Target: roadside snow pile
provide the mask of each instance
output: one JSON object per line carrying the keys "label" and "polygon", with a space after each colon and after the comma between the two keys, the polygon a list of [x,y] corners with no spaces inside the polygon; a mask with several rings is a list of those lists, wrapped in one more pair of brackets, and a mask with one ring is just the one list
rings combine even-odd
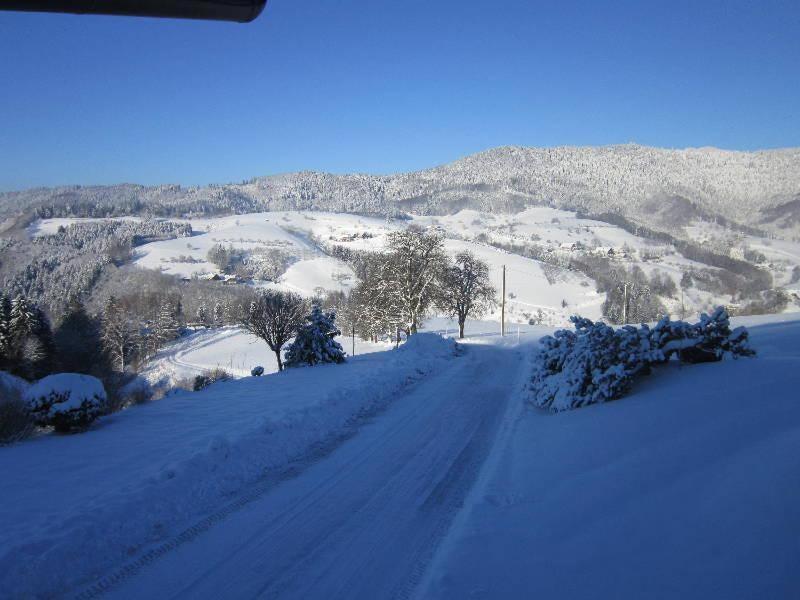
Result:
{"label": "roadside snow pile", "polygon": [[545,336],[540,341],[541,347],[535,360],[531,389],[535,405],[557,411],[565,410],[619,398],[626,393],[637,376],[650,373],[651,366],[667,362],[674,354],[682,362],[694,363],[720,361],[726,353],[735,358],[754,355],[748,343],[748,332],[743,326],[731,331],[727,312],[720,306],[713,313],[701,315],[699,322],[694,324],[662,318],[652,329],[646,324],[637,327],[628,325],[618,329],[577,316],[571,318],[576,331],[559,330],[552,336]]}
{"label": "roadside snow pile", "polygon": [[407,355],[421,355],[439,358],[445,358],[452,357],[456,352],[457,345],[455,340],[451,338],[445,338],[435,333],[418,333],[413,335],[402,345],[398,348],[397,353],[402,356]]}
{"label": "roadside snow pile", "polygon": [[798,597],[800,542],[800,358],[800,314],[732,319],[748,326],[758,358],[684,367],[672,360],[638,384],[626,400],[551,415],[519,405],[509,422],[509,438],[496,442],[495,462],[472,495],[431,571],[431,586],[417,597],[429,600],[456,598],[530,598],[578,600],[586,598],[716,600]]}
{"label": "roadside snow pile", "polygon": [[29,386],[22,396],[37,425],[44,427],[52,426],[58,432],[78,431],[87,427],[107,410],[107,396],[101,381],[96,378],[86,375],[70,373],[61,373],[46,377]]}
{"label": "roadside snow pile", "polygon": [[26,381],[5,371],[0,371],[0,400],[4,399],[7,394],[10,398],[11,393],[23,393],[30,384]]}
{"label": "roadside snow pile", "polygon": [[418,334],[400,349],[355,356],[342,365],[320,365],[312,369],[294,369],[278,374],[217,383],[199,392],[179,392],[161,400],[109,415],[87,436],[44,436],[0,450],[0,473],[4,473],[0,493],[0,595],[15,597],[47,596],[67,593],[110,568],[141,555],[152,544],[164,542],[257,483],[277,480],[353,433],[363,422],[401,396],[404,388],[430,373],[442,371],[454,353],[454,342],[433,334]]}
{"label": "roadside snow pile", "polygon": [[22,399],[23,394],[29,385],[27,381],[0,370],[0,445],[16,442],[30,435],[36,430],[30,414]]}

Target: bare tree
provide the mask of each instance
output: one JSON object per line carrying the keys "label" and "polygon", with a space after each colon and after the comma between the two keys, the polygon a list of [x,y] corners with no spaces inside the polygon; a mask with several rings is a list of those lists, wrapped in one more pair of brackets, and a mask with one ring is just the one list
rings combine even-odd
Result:
{"label": "bare tree", "polygon": [[402,316],[406,331],[411,334],[416,332],[425,314],[435,299],[439,274],[446,264],[442,237],[411,227],[405,230],[390,233],[388,243],[389,253],[386,257],[376,278],[375,293],[386,298],[393,298]]}
{"label": "bare tree", "polygon": [[297,294],[269,290],[259,295],[251,304],[248,313],[242,321],[243,327],[255,335],[264,340],[276,356],[279,371],[283,371],[283,364],[281,354],[283,347],[289,342],[303,322],[307,311],[306,302]]}
{"label": "bare tree", "polygon": [[464,338],[464,323],[469,316],[478,317],[484,314],[496,304],[496,290],[489,281],[489,267],[485,262],[474,256],[471,252],[465,251],[456,255],[455,264],[448,267],[441,272],[437,305],[449,315],[457,318],[459,326],[459,337]]}

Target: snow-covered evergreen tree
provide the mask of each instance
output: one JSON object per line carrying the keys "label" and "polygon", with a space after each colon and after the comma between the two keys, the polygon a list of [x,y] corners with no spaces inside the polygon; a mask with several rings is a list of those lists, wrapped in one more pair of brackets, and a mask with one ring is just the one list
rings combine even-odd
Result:
{"label": "snow-covered evergreen tree", "polygon": [[161,345],[177,338],[180,332],[180,323],[175,307],[166,302],[161,308],[154,326],[154,332],[157,342]]}
{"label": "snow-covered evergreen tree", "polygon": [[196,319],[198,324],[203,326],[208,327],[210,320],[205,304],[201,304],[197,310]]}
{"label": "snow-covered evergreen tree", "polygon": [[224,310],[222,304],[218,303],[214,305],[213,314],[213,326],[218,328],[224,326]]}
{"label": "snow-covered evergreen tree", "polygon": [[129,360],[140,342],[137,329],[124,312],[118,301],[114,296],[110,296],[105,305],[103,312],[101,333],[103,345],[117,370],[124,372]]}
{"label": "snow-covered evergreen tree", "polygon": [[10,312],[11,306],[10,301],[6,295],[0,292],[0,366],[1,368],[8,356],[11,344]]}
{"label": "snow-covered evergreen tree", "polygon": [[30,305],[25,297],[20,295],[14,298],[11,305],[10,318],[10,327],[11,335],[16,343],[20,343],[37,328],[35,309]]}
{"label": "snow-covered evergreen tree", "polygon": [[310,315],[306,317],[306,323],[300,327],[294,339],[287,349],[285,357],[285,367],[294,367],[324,363],[340,363],[345,361],[345,354],[341,346],[334,338],[341,333],[335,326],[335,312],[324,312],[319,305],[315,304]]}
{"label": "snow-covered evergreen tree", "polygon": [[59,370],[67,372],[100,375],[108,370],[108,356],[103,350],[103,346],[99,319],[88,314],[83,304],[74,298],[70,303],[68,311],[54,332],[54,340],[57,352],[57,359]]}

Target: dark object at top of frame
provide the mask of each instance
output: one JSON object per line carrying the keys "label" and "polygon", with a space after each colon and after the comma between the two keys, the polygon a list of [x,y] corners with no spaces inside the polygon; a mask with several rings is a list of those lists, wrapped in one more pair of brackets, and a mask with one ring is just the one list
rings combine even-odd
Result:
{"label": "dark object at top of frame", "polygon": [[158,17],[232,21],[245,23],[254,20],[263,10],[267,0],[83,0],[0,0],[0,10],[39,12],[55,12],[66,13]]}

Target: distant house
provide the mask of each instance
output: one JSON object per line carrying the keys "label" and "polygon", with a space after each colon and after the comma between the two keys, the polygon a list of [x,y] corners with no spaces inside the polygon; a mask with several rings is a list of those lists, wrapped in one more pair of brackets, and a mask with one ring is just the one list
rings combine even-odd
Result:
{"label": "distant house", "polygon": [[607,246],[599,246],[592,249],[592,254],[596,256],[607,256],[614,257],[617,253],[613,247]]}
{"label": "distant house", "polygon": [[739,246],[735,246],[730,248],[729,253],[730,258],[741,260],[745,260],[745,252],[743,248]]}

